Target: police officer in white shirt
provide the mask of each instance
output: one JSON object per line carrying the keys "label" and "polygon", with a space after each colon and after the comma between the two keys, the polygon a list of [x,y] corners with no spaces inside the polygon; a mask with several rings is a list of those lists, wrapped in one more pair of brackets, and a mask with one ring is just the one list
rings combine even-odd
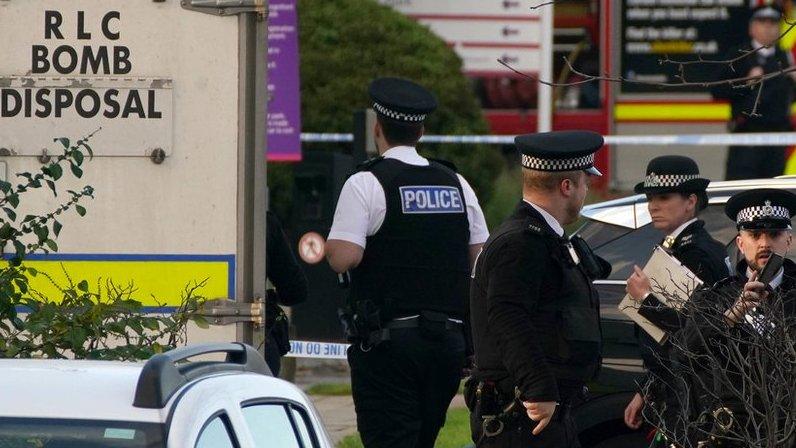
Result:
{"label": "police officer in white shirt", "polygon": [[351,294],[344,320],[352,346],[348,354],[358,429],[365,447],[432,447],[445,419],[447,409],[458,388],[467,348],[464,323],[471,265],[489,234],[476,196],[469,184],[451,165],[421,157],[414,148],[424,131],[423,121],[438,105],[433,95],[416,83],[398,78],[380,78],[372,82],[369,91],[377,117],[374,133],[380,156],[361,165],[356,173],[349,178],[342,189],[326,247],[327,259],[337,273],[351,272]]}

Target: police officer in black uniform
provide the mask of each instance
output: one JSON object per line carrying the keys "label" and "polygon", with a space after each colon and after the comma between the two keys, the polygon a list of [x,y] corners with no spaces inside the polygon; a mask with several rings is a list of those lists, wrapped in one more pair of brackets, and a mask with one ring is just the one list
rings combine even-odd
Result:
{"label": "police officer in black uniform", "polygon": [[766,279],[760,275],[773,253],[787,257],[793,241],[791,221],[796,212],[796,194],[783,190],[764,188],[745,191],[730,198],[724,208],[728,217],[736,222],[739,231],[736,242],[741,255],[733,275],[708,288],[697,291],[688,303],[689,317],[684,330],[676,334],[679,347],[686,347],[684,355],[699,360],[698,368],[692,371],[696,376],[691,385],[700,395],[701,414],[695,422],[707,422],[708,426],[699,425],[692,446],[717,447],[788,446],[793,440],[793,423],[786,423],[793,406],[792,393],[794,378],[792,367],[793,334],[796,329],[796,265],[788,257],[778,270],[772,269]]}
{"label": "police officer in black uniform", "polygon": [[[729,124],[730,131],[736,133],[763,132],[790,132],[792,128],[790,118],[790,109],[793,99],[794,73],[769,78],[764,82],[745,87],[740,82],[734,85],[724,84],[714,86],[711,90],[713,97],[730,101],[732,115]],[[780,48],[777,43],[780,33],[781,8],[772,2],[764,2],[771,3],[753,8],[749,28],[749,40],[728,52],[726,59],[738,59],[744,52],[755,51],[730,64],[721,64],[718,79],[722,80],[761,76],[790,68],[793,64],[792,56]],[[776,177],[784,172],[785,165],[785,146],[730,146],[726,165],[726,180]]]}
{"label": "police officer in black uniform", "polygon": [[274,376],[278,376],[281,368],[281,357],[290,351],[289,334],[289,322],[286,314],[280,306],[293,306],[305,301],[308,293],[308,284],[306,276],[290,247],[288,240],[280,221],[274,213],[268,210],[266,220],[266,274],[274,288],[266,290],[266,323],[265,327],[266,335],[265,358]]}
{"label": "police officer in black uniform", "polygon": [[341,315],[352,345],[348,354],[358,429],[365,447],[432,447],[445,419],[448,407],[459,386],[466,355],[464,322],[471,264],[489,234],[474,192],[465,179],[451,166],[421,157],[414,147],[423,133],[423,121],[437,106],[436,100],[426,89],[410,81],[396,78],[379,78],[370,85],[370,93],[378,119],[374,129],[377,146],[381,156],[363,164],[346,182],[341,192],[326,248],[330,266],[339,273],[351,270],[351,295],[348,309]]}
{"label": "police officer in black uniform", "polygon": [[[711,285],[729,275],[724,245],[712,238],[704,228],[704,221],[698,219],[699,211],[707,206],[706,189],[710,181],[700,176],[698,166],[692,159],[682,156],[668,155],[652,159],[647,167],[645,180],[636,185],[635,192],[646,194],[653,227],[665,233],[660,245],[670,253],[707,285]],[[649,373],[641,384],[642,388],[628,405],[625,414],[626,425],[636,430],[642,425],[640,413],[646,401],[655,405],[654,412],[647,413],[648,420],[655,421],[661,416],[667,420],[662,426],[667,429],[656,437],[660,446],[667,446],[665,439],[667,432],[672,439],[678,416],[687,416],[687,410],[681,409],[681,404],[686,402],[678,393],[673,372],[677,368],[669,361],[670,343],[659,344],[644,331],[639,331],[638,335],[643,362]],[[664,331],[673,332],[681,328],[683,320],[675,309],[663,305],[651,290],[651,281],[636,265],[626,287],[630,296],[641,304],[640,313]]]}
{"label": "police officer in black uniform", "polygon": [[604,145],[600,134],[586,131],[564,131],[517,136],[515,143],[520,151],[523,176],[523,199],[512,214],[491,235],[478,258],[472,280],[470,300],[472,329],[475,352],[475,368],[466,388],[466,401],[471,411],[472,437],[478,447],[579,447],[577,432],[570,412],[573,404],[583,396],[585,384],[598,372],[601,356],[601,334],[598,297],[592,285],[592,279],[609,275],[610,268],[596,259],[581,239],[574,246],[561,227],[577,220],[588,190],[590,175],[601,175],[594,165],[594,153]]}

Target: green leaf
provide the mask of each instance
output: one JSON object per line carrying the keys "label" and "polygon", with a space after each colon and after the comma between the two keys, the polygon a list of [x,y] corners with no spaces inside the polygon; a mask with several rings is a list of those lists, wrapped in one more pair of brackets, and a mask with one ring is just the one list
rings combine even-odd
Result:
{"label": "green leaf", "polygon": [[14,278],[14,283],[20,292],[24,294],[27,293],[28,289],[28,284],[26,279],[16,278],[15,280]]}
{"label": "green leaf", "polygon": [[88,153],[90,158],[93,158],[94,154],[92,148],[87,144],[85,140],[79,140],[78,142],[78,146],[82,146],[85,147]]}
{"label": "green leaf", "polygon": [[62,177],[63,171],[62,167],[58,164],[54,163],[49,166],[49,170],[51,177],[55,180],[57,180]]}
{"label": "green leaf", "polygon": [[6,207],[3,207],[3,209],[9,218],[10,219],[15,222],[17,214],[10,208]]}
{"label": "green leaf", "polygon": [[6,198],[11,205],[16,208],[19,204],[19,197],[17,193],[9,195]]}
{"label": "green leaf", "polygon": [[55,220],[53,222],[53,231],[56,237],[59,236],[60,232],[62,228],[62,224],[59,221]]}
{"label": "green leaf", "polygon": [[26,267],[26,272],[30,274],[30,275],[34,277],[38,275],[38,271],[34,268],[30,267]]}
{"label": "green leaf", "polygon": [[82,177],[83,173],[82,169],[73,163],[70,163],[70,166],[71,170],[75,177],[80,178]]}
{"label": "green leaf", "polygon": [[59,142],[63,145],[65,149],[69,149],[70,145],[70,140],[67,138],[61,137],[63,138],[56,138],[55,137],[54,142]]}
{"label": "green leaf", "polygon": [[82,165],[82,164],[84,160],[84,155],[79,151],[74,151],[73,153],[73,157],[75,161],[78,166]]}
{"label": "green leaf", "polygon": [[13,229],[10,224],[10,223],[5,222],[0,229],[0,239],[5,240],[10,239],[13,233]]}
{"label": "green leaf", "polygon": [[23,224],[34,220],[38,218],[38,216],[34,215],[26,215],[22,222]]}
{"label": "green leaf", "polygon": [[208,321],[203,317],[198,315],[196,315],[191,318],[200,329],[209,329],[210,325]]}
{"label": "green leaf", "polygon": [[17,240],[14,240],[13,243],[15,250],[16,255],[20,258],[23,258],[26,252],[26,250],[25,245],[21,242]]}
{"label": "green leaf", "polygon": [[77,212],[81,217],[86,215],[86,210],[83,206],[79,205],[75,205],[75,208]]}
{"label": "green leaf", "polygon": [[43,243],[46,245],[53,251],[56,252],[58,251],[58,247],[56,243],[52,239],[48,239]]}
{"label": "green leaf", "polygon": [[57,196],[57,193],[54,181],[50,180],[46,180],[46,182],[48,186],[51,190],[53,192],[54,196]]}
{"label": "green leaf", "polygon": [[42,244],[49,239],[49,229],[46,227],[41,226],[37,226],[35,227],[34,228],[34,232],[37,237],[38,237],[40,245],[41,244]]}
{"label": "green leaf", "polygon": [[12,184],[8,182],[0,180],[0,191],[2,191],[4,193],[8,193],[10,190],[12,186]]}
{"label": "green leaf", "polygon": [[77,287],[80,291],[84,292],[88,292],[88,282],[85,280],[83,280],[78,283]]}

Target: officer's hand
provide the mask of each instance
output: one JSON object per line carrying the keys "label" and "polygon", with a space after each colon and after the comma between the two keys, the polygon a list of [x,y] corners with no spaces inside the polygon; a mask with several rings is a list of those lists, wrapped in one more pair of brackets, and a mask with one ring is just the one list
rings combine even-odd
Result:
{"label": "officer's hand", "polygon": [[[756,66],[751,69],[747,75],[747,78],[751,78],[753,77],[758,78],[764,75],[764,71],[762,67],[758,66]],[[748,84],[756,82],[760,81],[756,79],[752,79],[747,81],[747,85]]]}
{"label": "officer's hand", "polygon": [[634,266],[634,272],[627,280],[626,292],[636,301],[640,301],[651,291],[650,280],[642,270],[638,266]]}
{"label": "officer's hand", "polygon": [[540,402],[536,403],[528,402],[523,402],[529,417],[533,421],[538,422],[533,431],[533,435],[537,435],[541,433],[549,423],[555,411],[557,404],[556,402]]}
{"label": "officer's hand", "polygon": [[630,428],[636,430],[642,425],[641,412],[644,406],[644,401],[642,396],[638,393],[636,393],[631,401],[627,406],[624,413],[624,420],[626,425]]}

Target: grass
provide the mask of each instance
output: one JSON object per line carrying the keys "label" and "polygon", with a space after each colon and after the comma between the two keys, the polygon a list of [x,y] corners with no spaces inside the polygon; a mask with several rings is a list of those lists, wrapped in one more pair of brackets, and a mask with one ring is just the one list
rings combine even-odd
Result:
{"label": "grass", "polygon": [[352,393],[350,383],[319,383],[311,386],[305,391],[309,395],[334,396],[350,396]]}
{"label": "grass", "polygon": [[[473,445],[470,437],[469,414],[467,408],[457,408],[448,411],[446,422],[438,437],[434,448],[460,448]],[[343,439],[337,446],[337,448],[363,448],[358,434],[354,434]]]}

